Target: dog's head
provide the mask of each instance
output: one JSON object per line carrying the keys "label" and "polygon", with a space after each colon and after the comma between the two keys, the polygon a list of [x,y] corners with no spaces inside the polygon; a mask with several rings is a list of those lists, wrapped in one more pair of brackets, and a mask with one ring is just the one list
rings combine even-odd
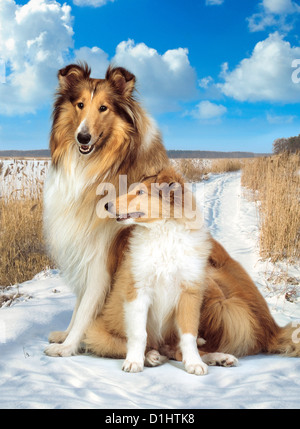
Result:
{"label": "dog's head", "polygon": [[182,177],[171,168],[163,169],[158,175],[146,178],[141,182],[131,186],[128,193],[120,196],[114,201],[108,202],[105,206],[107,211],[116,217],[117,221],[126,225],[135,223],[150,227],[154,222],[170,219],[179,219],[184,216],[183,209],[185,196],[184,187],[184,183]]}
{"label": "dog's head", "polygon": [[87,156],[102,148],[112,134],[129,132],[133,124],[134,119],[130,105],[133,100],[132,94],[135,86],[135,76],[124,68],[120,67],[115,68],[109,67],[106,73],[105,79],[94,79],[90,77],[91,71],[87,65],[72,64],[58,71],[59,86],[54,111],[51,145],[52,153],[58,144],[66,145],[75,144],[80,155]]}

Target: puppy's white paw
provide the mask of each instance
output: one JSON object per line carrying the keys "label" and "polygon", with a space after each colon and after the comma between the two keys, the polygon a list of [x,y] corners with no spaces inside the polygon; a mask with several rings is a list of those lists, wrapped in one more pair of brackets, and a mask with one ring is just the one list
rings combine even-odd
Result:
{"label": "puppy's white paw", "polygon": [[70,345],[58,344],[54,343],[49,345],[45,348],[44,353],[49,356],[56,357],[66,357],[74,355],[77,353],[77,347],[74,347],[74,345]]}
{"label": "puppy's white paw", "polygon": [[221,366],[228,367],[237,366],[238,364],[238,359],[234,356],[229,354],[214,352],[216,353],[208,353],[202,356],[202,360],[208,365],[213,366]]}
{"label": "puppy's white paw", "polygon": [[198,362],[184,362],[185,367],[186,371],[190,374],[200,375],[204,375],[208,373],[208,367],[205,363],[201,361],[196,361]]}
{"label": "puppy's white paw", "polygon": [[135,373],[143,371],[144,365],[144,363],[143,362],[133,361],[126,359],[123,364],[122,369],[122,370],[126,372]]}
{"label": "puppy's white paw", "polygon": [[148,352],[145,357],[145,366],[151,366],[153,367],[158,366],[166,362],[169,359],[165,356],[161,355],[158,351],[153,349]]}

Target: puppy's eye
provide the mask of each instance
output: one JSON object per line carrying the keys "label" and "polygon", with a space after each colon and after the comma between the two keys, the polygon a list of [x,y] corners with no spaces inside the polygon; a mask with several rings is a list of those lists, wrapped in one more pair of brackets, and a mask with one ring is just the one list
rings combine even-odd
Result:
{"label": "puppy's eye", "polygon": [[84,104],[82,102],[78,102],[80,103],[77,103],[77,107],[82,110],[84,108]]}
{"label": "puppy's eye", "polygon": [[137,191],[136,194],[137,195],[141,195],[145,194],[145,191],[141,189]]}
{"label": "puppy's eye", "polygon": [[101,105],[99,109],[100,112],[103,112],[107,110],[107,106],[103,105]]}

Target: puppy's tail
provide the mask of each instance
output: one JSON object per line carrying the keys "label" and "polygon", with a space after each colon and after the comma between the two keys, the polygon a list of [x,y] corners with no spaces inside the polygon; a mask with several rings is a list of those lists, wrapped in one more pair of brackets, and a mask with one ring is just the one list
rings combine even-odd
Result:
{"label": "puppy's tail", "polygon": [[300,357],[300,322],[291,322],[291,323],[279,329],[277,334],[272,340],[268,346],[267,352],[271,354],[281,354],[286,356],[295,357]]}

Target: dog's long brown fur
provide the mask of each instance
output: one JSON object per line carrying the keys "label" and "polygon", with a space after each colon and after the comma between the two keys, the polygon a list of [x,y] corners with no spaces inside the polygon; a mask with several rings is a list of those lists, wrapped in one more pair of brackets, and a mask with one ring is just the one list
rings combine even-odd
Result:
{"label": "dog's long brown fur", "polygon": [[[125,371],[136,372],[142,370],[144,363],[144,355],[147,348],[146,362],[154,365],[161,363],[163,359],[157,351],[166,344],[174,349],[178,343],[183,354],[186,371],[199,375],[206,373],[207,367],[197,352],[197,337],[201,303],[203,298],[205,270],[211,247],[208,233],[203,224],[203,220],[199,218],[193,229],[189,228],[191,209],[182,210],[179,217],[175,216],[177,207],[183,208],[188,197],[184,189],[184,180],[171,168],[166,168],[154,177],[146,179],[135,187],[128,195],[121,195],[115,202],[107,205],[107,210],[114,214],[114,206],[120,222],[127,227],[112,244],[110,251],[111,269],[115,272],[111,291],[101,314],[87,331],[85,341],[88,350],[103,356],[126,357],[123,367]],[[223,359],[234,363],[236,358],[222,354]],[[161,194],[157,191],[160,185]],[[157,185],[156,190],[151,185]],[[131,223],[134,227],[128,228]]]}
{"label": "dog's long brown fur", "polygon": [[[107,267],[108,248],[118,229],[111,219],[99,216],[98,207],[102,193],[97,190],[104,183],[112,185],[117,194],[119,189],[119,177],[125,174],[127,178],[127,185],[140,181],[144,176],[156,174],[169,163],[158,129],[134,97],[135,75],[120,67],[109,67],[104,79],[95,79],[90,77],[91,71],[87,65],[71,64],[58,72],[59,85],[54,106],[50,144],[52,160],[45,186],[44,199],[44,225],[46,239],[52,256],[64,273],[65,281],[72,287],[78,298],[69,327],[63,332],[52,332],[48,338],[52,344],[44,351],[50,356],[68,356],[78,352],[84,331],[102,308],[106,294],[109,290],[111,281]],[[82,132],[89,136],[88,146],[79,141]]]}
{"label": "dog's long brown fur", "polygon": [[[212,246],[206,277],[207,285],[201,307],[198,336],[206,340],[205,344],[198,346],[200,354],[219,351],[239,357],[263,353],[268,354],[279,354],[291,357],[300,357],[300,341],[293,342],[293,334],[296,328],[291,323],[283,327],[279,327],[272,316],[265,300],[250,277],[241,265],[231,257],[220,243],[211,238]],[[180,350],[173,346],[167,349],[169,357],[177,360],[181,360]]]}
{"label": "dog's long brown fur", "polygon": [[[105,295],[109,291],[111,274],[115,271],[120,261],[128,236],[122,232],[120,237],[112,225],[113,219],[101,219],[96,215],[97,197],[97,187],[104,181],[112,183],[118,192],[118,176],[126,173],[128,184],[140,181],[143,177],[154,175],[170,164],[159,134],[149,118],[134,97],[135,76],[121,67],[107,69],[105,79],[91,79],[89,66],[71,64],[58,72],[59,84],[54,107],[50,145],[52,157],[51,169],[45,191],[45,230],[48,243],[54,257],[65,272],[67,280],[78,296],[73,318],[67,331],[51,333],[49,340],[55,344],[49,346],[45,352],[54,356],[68,356],[77,352],[86,326],[93,320],[102,307]],[[209,286],[205,295],[200,326],[200,335],[205,337],[209,350],[220,350],[241,355],[263,352],[287,354],[291,356],[300,356],[300,345],[291,343],[292,327],[280,328],[274,322],[266,304],[250,278],[239,264],[231,259],[223,247],[213,240],[207,280]],[[96,139],[93,152],[88,155],[80,155],[76,138],[78,127],[86,119],[92,137]],[[118,255],[118,259],[108,256],[107,242],[113,243],[113,251]],[[108,107],[108,111],[100,113],[99,108],[103,104]],[[82,101],[85,106],[84,110],[79,107]]]}
{"label": "dog's long brown fur", "polygon": [[261,353],[282,354],[295,357],[300,355],[300,344],[292,342],[292,336],[294,329],[290,323],[285,327],[279,327],[274,320],[265,300],[250,277],[239,263],[232,259],[220,243],[212,238],[212,248],[207,277],[208,286],[206,290],[202,307],[199,331],[199,336],[205,338],[207,342],[203,347],[207,351],[221,350],[225,353],[229,353],[239,356],[251,355]]}
{"label": "dog's long brown fur", "polygon": [[[282,328],[278,326],[272,317],[266,302],[249,276],[239,263],[231,258],[222,245],[211,237],[211,252],[207,266],[203,301],[201,298],[200,319],[198,330],[198,336],[205,339],[206,343],[199,347],[200,354],[219,352],[234,355],[238,357],[262,353],[277,353],[289,356],[300,356],[300,344],[293,343],[292,338],[293,329],[291,325]],[[89,350],[101,356],[120,357],[124,358],[126,354],[126,335],[124,326],[123,313],[124,288],[128,285],[128,291],[133,289],[129,287],[133,282],[130,261],[127,256],[128,248],[128,242],[133,227],[121,231],[112,244],[110,251],[110,270],[115,273],[115,282],[119,285],[113,291],[109,297],[103,313],[88,330],[85,341]],[[165,343],[159,351],[171,358],[181,360],[181,353],[178,347],[178,332],[174,323],[169,326],[165,339]],[[164,181],[180,180],[169,169],[169,179],[164,173]],[[147,345],[149,349],[160,347],[149,336]],[[137,224],[144,218],[136,219]],[[192,309],[186,308],[187,315]]]}

